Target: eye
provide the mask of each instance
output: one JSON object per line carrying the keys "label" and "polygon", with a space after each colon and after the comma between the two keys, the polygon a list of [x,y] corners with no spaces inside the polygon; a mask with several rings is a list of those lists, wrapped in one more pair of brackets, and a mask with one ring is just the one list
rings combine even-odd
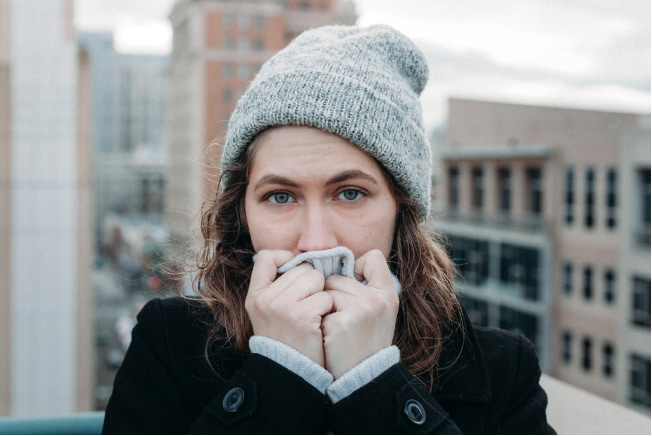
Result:
{"label": "eye", "polygon": [[338,196],[338,197],[347,201],[353,201],[357,200],[364,195],[363,194],[362,192],[356,189],[344,189]]}
{"label": "eye", "polygon": [[270,194],[267,198],[271,203],[278,204],[284,204],[289,202],[293,200],[293,199],[288,193],[284,192],[277,192]]}

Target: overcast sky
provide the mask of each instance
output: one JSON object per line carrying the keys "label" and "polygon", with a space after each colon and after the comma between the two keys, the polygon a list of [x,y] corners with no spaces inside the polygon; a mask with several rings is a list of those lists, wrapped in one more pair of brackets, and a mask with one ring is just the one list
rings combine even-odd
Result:
{"label": "overcast sky", "polygon": [[[431,129],[445,122],[447,97],[457,97],[530,104],[628,112],[650,112],[650,0],[357,0],[358,24],[365,26],[377,23],[389,24],[413,38],[426,55],[430,68],[430,81],[422,96],[426,126]],[[108,30],[114,32],[117,50],[127,52],[152,53],[169,53],[172,31],[166,18],[175,0],[76,0],[76,25],[83,30]]]}

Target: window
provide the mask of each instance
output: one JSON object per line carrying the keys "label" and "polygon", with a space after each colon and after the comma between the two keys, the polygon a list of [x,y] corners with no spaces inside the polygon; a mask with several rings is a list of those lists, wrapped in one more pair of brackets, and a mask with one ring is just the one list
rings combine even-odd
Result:
{"label": "window", "polygon": [[650,313],[651,303],[650,298],[651,294],[650,283],[650,279],[647,279],[639,277],[634,277],[632,284],[633,288],[632,303],[632,323],[635,325],[649,328],[651,326],[650,321]]}
{"label": "window", "polygon": [[250,24],[250,19],[249,15],[245,14],[240,14],[239,17],[238,24],[240,29],[248,29]]}
{"label": "window", "polygon": [[484,301],[467,296],[462,296],[461,299],[462,304],[472,324],[482,326],[488,326],[488,303]]}
{"label": "window", "polygon": [[563,267],[563,290],[566,295],[571,295],[573,287],[573,266],[570,262],[566,262]]}
{"label": "window", "polygon": [[500,280],[503,284],[512,285],[503,290],[509,293],[517,292],[519,297],[529,300],[538,300],[539,292],[539,253],[536,249],[532,248],[508,244],[500,244]]}
{"label": "window", "polygon": [[245,51],[249,50],[249,39],[245,37],[240,37],[239,40],[238,50]]}
{"label": "window", "polygon": [[299,9],[304,10],[309,10],[311,6],[309,2],[307,1],[300,1],[298,5]]}
{"label": "window", "polygon": [[585,228],[592,228],[594,224],[594,188],[595,176],[593,168],[587,168],[585,175],[585,183],[586,181],[585,190]]}
{"label": "window", "polygon": [[256,38],[254,42],[254,48],[256,51],[260,51],[264,50],[264,43],[262,39],[260,38]]}
{"label": "window", "polygon": [[583,295],[586,300],[591,300],[593,293],[593,272],[591,266],[586,266],[583,271]]}
{"label": "window", "polygon": [[223,78],[231,78],[233,75],[233,65],[230,63],[225,63],[223,66],[222,70],[222,74]]}
{"label": "window", "polygon": [[481,210],[483,206],[483,169],[478,167],[472,169],[472,207],[477,210]]}
{"label": "window", "polygon": [[507,215],[509,213],[511,206],[511,172],[509,168],[500,168],[498,171],[499,197],[499,210]]}
{"label": "window", "polygon": [[265,17],[262,15],[256,15],[255,18],[255,27],[259,29],[260,29],[264,28],[265,24]]}
{"label": "window", "polygon": [[448,172],[449,182],[448,190],[448,194],[449,207],[452,209],[457,209],[459,206],[459,201],[460,179],[459,168],[455,167],[451,167]]}
{"label": "window", "polygon": [[651,388],[650,374],[651,370],[650,359],[634,354],[630,355],[630,397],[631,401],[649,407],[650,405],[650,386]]}
{"label": "window", "polygon": [[582,342],[582,368],[587,371],[591,369],[592,363],[591,355],[592,351],[592,343],[590,338],[585,337]]}
{"label": "window", "polygon": [[449,236],[449,240],[451,247],[451,258],[456,264],[460,273],[466,282],[477,286],[482,284],[487,280],[488,276],[489,267],[488,263],[489,259],[489,245],[487,241],[478,240],[464,237]]}
{"label": "window", "polygon": [[574,218],[574,169],[569,167],[566,171],[566,187],[565,210],[565,221],[567,225],[572,225]]}
{"label": "window", "polygon": [[636,223],[636,242],[639,246],[650,248],[650,242],[651,209],[650,168],[638,170],[637,216]]}
{"label": "window", "polygon": [[233,94],[232,89],[228,88],[225,88],[223,92],[223,102],[226,103],[231,103],[233,100]]}
{"label": "window", "polygon": [[605,224],[607,229],[615,229],[617,220],[617,173],[615,168],[609,168],[607,171],[606,202],[606,220]]}
{"label": "window", "polygon": [[615,274],[613,270],[607,269],[604,273],[604,299],[606,303],[610,304],[614,302],[615,298]]}
{"label": "window", "polygon": [[233,13],[227,12],[223,14],[223,26],[226,28],[230,28],[233,26],[234,18]]}
{"label": "window", "polygon": [[609,343],[605,343],[603,347],[603,375],[607,378],[613,377],[614,351],[613,346]]}
{"label": "window", "polygon": [[570,363],[572,359],[572,334],[568,331],[564,331],[562,334],[562,361],[565,363]]}
{"label": "window", "polygon": [[538,346],[538,320],[536,316],[505,306],[500,306],[499,313],[499,327],[503,329],[523,334],[537,346]]}
{"label": "window", "polygon": [[249,66],[246,64],[240,64],[238,67],[238,78],[242,80],[245,80],[249,78],[249,74],[250,74],[249,70]]}
{"label": "window", "polygon": [[531,167],[533,168],[528,168],[526,173],[528,194],[528,211],[535,215],[540,215],[542,211],[543,192],[542,179],[542,170],[538,167]]}
{"label": "window", "polygon": [[234,49],[235,46],[233,38],[228,36],[224,38],[223,43],[223,48],[227,50],[231,50]]}

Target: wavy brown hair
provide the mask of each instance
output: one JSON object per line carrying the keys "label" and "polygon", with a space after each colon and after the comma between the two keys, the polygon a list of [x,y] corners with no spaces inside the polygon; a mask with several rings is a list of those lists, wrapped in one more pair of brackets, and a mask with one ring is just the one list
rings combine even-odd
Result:
{"label": "wavy brown hair", "polygon": [[[422,378],[432,387],[434,380],[434,373],[445,337],[456,332],[461,325],[461,307],[454,290],[453,280],[455,267],[443,248],[443,237],[427,229],[419,214],[420,205],[405,194],[397,185],[381,164],[380,166],[398,203],[398,212],[393,249],[388,263],[401,282],[400,302],[394,335],[394,343],[401,350],[401,360],[412,373]],[[251,324],[245,308],[245,300],[253,267],[252,257],[254,252],[248,230],[244,206],[245,193],[257,143],[254,141],[241,161],[222,171],[225,187],[219,188],[214,200],[202,214],[201,229],[204,240],[196,261],[196,273],[193,285],[198,294],[211,311],[214,319],[206,346],[206,356],[209,361],[209,350],[212,344],[222,339],[240,353],[249,353],[248,342],[253,333]]]}

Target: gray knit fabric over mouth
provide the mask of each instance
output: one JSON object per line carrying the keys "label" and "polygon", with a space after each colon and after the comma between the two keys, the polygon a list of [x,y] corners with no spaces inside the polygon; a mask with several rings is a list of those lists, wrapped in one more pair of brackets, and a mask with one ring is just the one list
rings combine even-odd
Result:
{"label": "gray knit fabric over mouth", "polygon": [[266,128],[285,125],[312,126],[341,136],[367,152],[386,168],[401,188],[414,200],[420,203],[422,220],[427,217],[430,204],[431,159],[430,147],[424,131],[419,96],[428,80],[428,69],[424,56],[409,38],[389,26],[376,25],[368,28],[341,26],[327,26],[304,32],[264,64],[248,89],[238,102],[229,122],[221,163],[224,168],[236,163],[256,136]]}

